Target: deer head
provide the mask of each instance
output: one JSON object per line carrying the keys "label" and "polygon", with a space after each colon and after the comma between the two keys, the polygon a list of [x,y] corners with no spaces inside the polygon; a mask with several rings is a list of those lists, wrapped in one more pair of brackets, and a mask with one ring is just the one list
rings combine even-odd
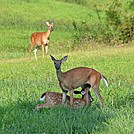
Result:
{"label": "deer head", "polygon": [[64,56],[61,60],[57,60],[51,55],[50,55],[52,60],[53,60],[55,68],[57,69],[55,70],[60,70],[62,62],[66,61],[68,57],[69,56]]}
{"label": "deer head", "polygon": [[46,24],[49,28],[50,31],[53,31],[54,29],[54,20],[52,18],[52,23],[50,24],[47,20]]}

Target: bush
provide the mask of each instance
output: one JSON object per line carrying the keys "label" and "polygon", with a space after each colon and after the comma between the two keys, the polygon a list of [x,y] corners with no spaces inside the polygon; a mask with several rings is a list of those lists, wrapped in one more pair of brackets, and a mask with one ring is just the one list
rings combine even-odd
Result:
{"label": "bush", "polygon": [[[134,17],[133,13],[134,1],[123,2],[118,0],[113,0],[111,4],[106,5],[106,10],[101,11],[98,6],[99,4],[98,5],[94,5],[94,9],[98,17],[98,22],[100,23],[89,24],[88,20],[79,22],[73,21],[72,24],[74,28],[73,40],[75,45],[78,44],[84,43],[86,40],[86,43],[104,43],[113,45],[117,44],[128,43],[132,42],[134,39],[133,35],[134,33]],[[89,3],[85,0],[83,1],[77,0],[62,0],[62,1],[74,3],[78,3],[76,4],[87,6],[86,4]],[[102,16],[100,14],[103,12],[104,13],[104,17],[100,17]]]}

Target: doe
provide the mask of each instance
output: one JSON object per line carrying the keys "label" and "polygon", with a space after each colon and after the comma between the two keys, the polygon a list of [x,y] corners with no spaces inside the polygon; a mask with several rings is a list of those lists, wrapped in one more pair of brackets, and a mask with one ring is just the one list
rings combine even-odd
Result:
{"label": "doe", "polygon": [[[100,106],[102,109],[103,104],[103,100],[98,89],[99,89],[100,79],[104,80],[105,83],[108,88],[108,82],[106,78],[102,74],[91,68],[84,67],[80,67],[74,68],[68,71],[64,72],[61,71],[61,66],[62,62],[66,61],[68,57],[69,56],[64,56],[61,60],[57,60],[51,55],[50,55],[52,60],[53,60],[56,71],[57,76],[59,83],[60,86],[62,90],[62,104],[64,104],[66,100],[67,93],[69,90],[70,98],[70,103],[71,107],[73,104],[73,95],[74,89],[78,88],[79,87],[87,85],[91,85],[91,86],[93,90],[97,96],[100,102]],[[89,106],[89,100],[88,102],[89,96],[88,92],[89,90],[88,86],[86,89],[85,87],[86,93],[86,105]]]}
{"label": "doe", "polygon": [[35,58],[37,61],[37,55],[36,55],[38,47],[41,46],[42,48],[42,54],[44,58],[44,46],[45,44],[46,54],[47,56],[48,52],[48,45],[50,38],[50,34],[54,29],[54,21],[53,19],[51,24],[48,23],[50,22],[46,22],[46,24],[48,27],[48,31],[46,32],[34,32],[31,36],[30,46],[29,53],[29,58],[28,58],[30,61],[30,57],[33,46],[36,44],[36,49],[32,52],[34,52]]}

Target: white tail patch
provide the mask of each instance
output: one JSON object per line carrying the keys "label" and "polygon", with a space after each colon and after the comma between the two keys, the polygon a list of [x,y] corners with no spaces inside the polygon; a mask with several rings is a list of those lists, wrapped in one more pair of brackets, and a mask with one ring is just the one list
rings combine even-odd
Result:
{"label": "white tail patch", "polygon": [[40,101],[44,101],[46,96],[44,95],[41,99],[40,97]]}
{"label": "white tail patch", "polygon": [[104,76],[102,74],[101,76],[102,80],[104,81],[107,87],[108,87],[108,82]]}

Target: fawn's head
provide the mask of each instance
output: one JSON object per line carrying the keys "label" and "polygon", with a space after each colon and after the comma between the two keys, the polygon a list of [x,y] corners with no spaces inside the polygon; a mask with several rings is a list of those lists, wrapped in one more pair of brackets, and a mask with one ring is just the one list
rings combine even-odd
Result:
{"label": "fawn's head", "polygon": [[63,62],[67,60],[68,56],[64,56],[61,60],[57,60],[51,55],[50,55],[52,60],[53,60],[55,68],[57,69],[55,70],[60,70],[61,64]]}
{"label": "fawn's head", "polygon": [[54,21],[53,19],[51,24],[48,22],[46,22],[46,24],[51,32],[52,31],[54,30]]}

